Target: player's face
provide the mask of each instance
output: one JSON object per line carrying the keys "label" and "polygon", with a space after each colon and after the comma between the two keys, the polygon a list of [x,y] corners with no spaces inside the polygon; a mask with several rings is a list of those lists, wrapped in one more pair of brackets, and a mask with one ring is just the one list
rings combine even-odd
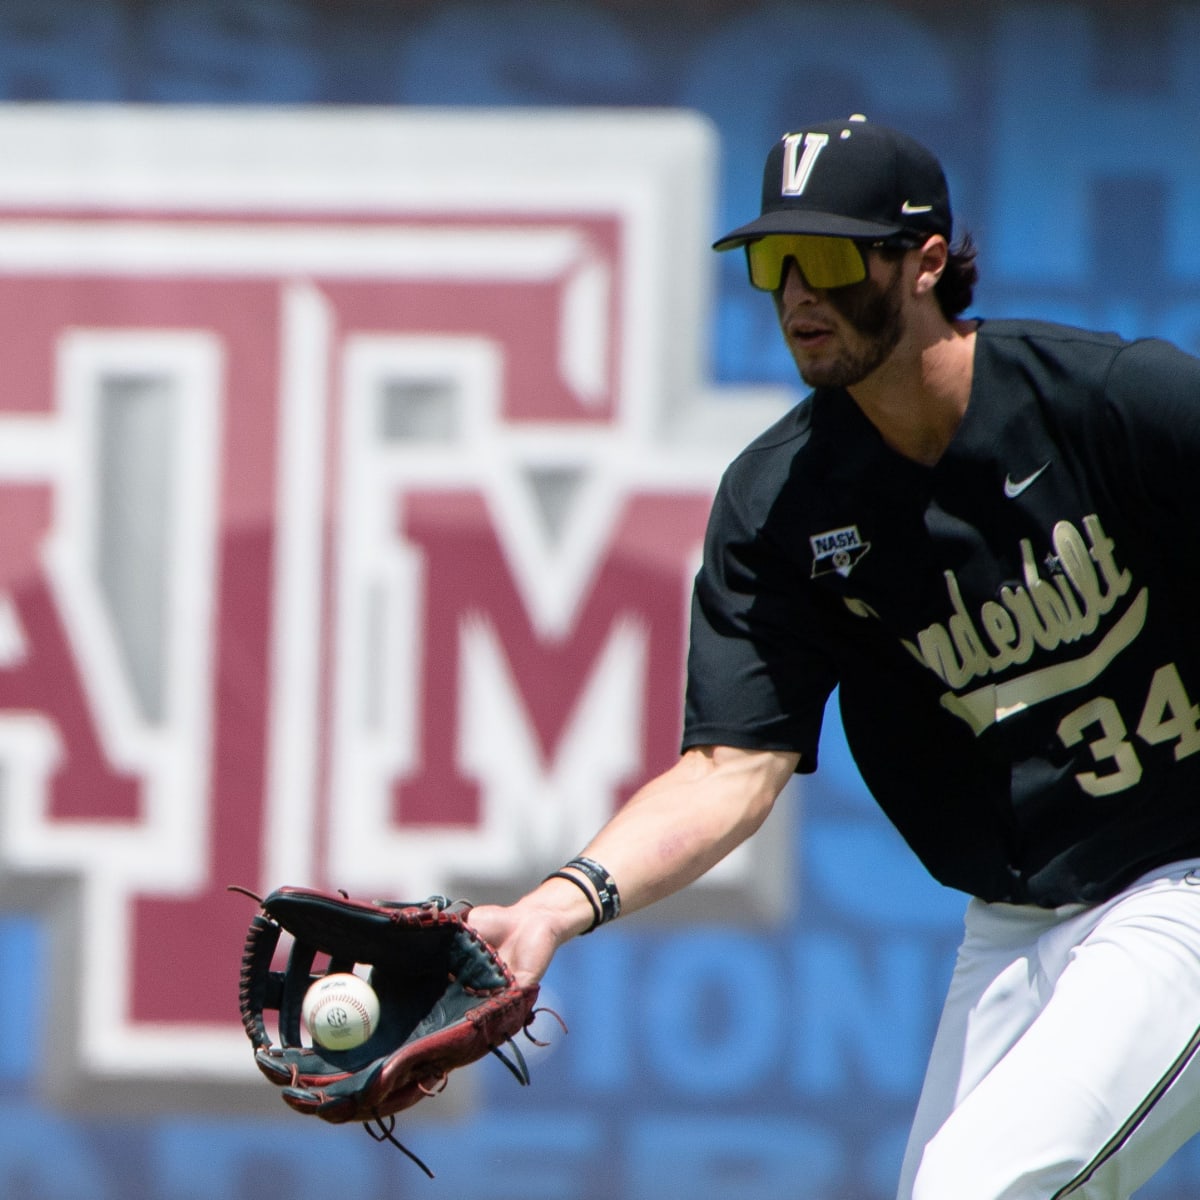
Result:
{"label": "player's face", "polygon": [[900,341],[905,329],[903,305],[903,260],[870,253],[867,258],[868,276],[862,282],[836,288],[820,289],[810,288],[799,268],[790,263],[775,298],[783,333],[803,381],[811,387],[852,387],[882,366]]}

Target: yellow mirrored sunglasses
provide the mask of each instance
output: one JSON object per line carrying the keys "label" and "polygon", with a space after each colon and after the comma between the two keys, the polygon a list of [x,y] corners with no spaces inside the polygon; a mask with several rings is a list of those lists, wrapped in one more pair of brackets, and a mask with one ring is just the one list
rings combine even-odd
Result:
{"label": "yellow mirrored sunglasses", "polygon": [[751,284],[758,289],[774,292],[782,285],[786,260],[794,259],[810,287],[820,289],[836,288],[860,282],[867,277],[867,269],[862,250],[856,241],[845,237],[787,234],[771,234],[748,243],[745,247]]}

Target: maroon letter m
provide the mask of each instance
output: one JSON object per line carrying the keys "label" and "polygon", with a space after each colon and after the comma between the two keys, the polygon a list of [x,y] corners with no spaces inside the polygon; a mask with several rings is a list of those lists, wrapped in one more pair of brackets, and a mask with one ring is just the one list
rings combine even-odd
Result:
{"label": "maroon letter m", "polygon": [[[499,645],[543,768],[553,764],[588,681],[615,629],[623,622],[640,632],[645,647],[636,769],[611,798],[614,809],[642,780],[667,767],[679,750],[689,581],[710,501],[708,492],[629,495],[564,634],[548,636],[535,629],[482,497],[472,492],[410,494],[404,506],[403,533],[424,558],[423,633],[419,673],[419,763],[393,790],[393,816],[403,825],[473,825],[481,820],[481,782],[463,769],[471,753],[463,746],[469,643],[463,630],[472,623],[485,627]],[[590,731],[601,751],[608,735],[607,720]],[[489,720],[485,712],[473,724]]]}

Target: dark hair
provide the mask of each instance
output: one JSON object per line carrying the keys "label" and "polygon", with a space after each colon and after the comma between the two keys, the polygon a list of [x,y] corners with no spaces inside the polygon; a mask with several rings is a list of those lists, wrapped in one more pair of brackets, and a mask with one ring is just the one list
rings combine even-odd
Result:
{"label": "dark hair", "polygon": [[971,305],[975,286],[978,280],[978,270],[976,262],[978,250],[970,233],[964,233],[956,244],[951,246],[946,266],[935,288],[935,295],[944,316],[949,320],[956,318]]}
{"label": "dark hair", "polygon": [[[956,244],[950,247],[946,265],[935,287],[935,297],[945,318],[952,321],[971,305],[978,276],[976,262],[977,248],[970,234],[965,232]],[[923,236],[903,234],[895,238],[872,244],[872,249],[888,260],[898,259],[909,251],[922,245],[925,240]]]}

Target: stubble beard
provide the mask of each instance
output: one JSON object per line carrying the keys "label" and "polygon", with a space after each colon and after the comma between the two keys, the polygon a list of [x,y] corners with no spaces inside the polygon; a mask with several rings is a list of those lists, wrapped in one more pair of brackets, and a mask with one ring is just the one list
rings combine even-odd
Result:
{"label": "stubble beard", "polygon": [[848,388],[862,381],[885,362],[899,343],[905,330],[901,294],[902,273],[898,263],[892,278],[884,287],[869,281],[843,288],[831,289],[826,293],[829,303],[858,334],[857,345],[844,348],[840,354],[824,362],[797,363],[801,378],[809,387]]}

